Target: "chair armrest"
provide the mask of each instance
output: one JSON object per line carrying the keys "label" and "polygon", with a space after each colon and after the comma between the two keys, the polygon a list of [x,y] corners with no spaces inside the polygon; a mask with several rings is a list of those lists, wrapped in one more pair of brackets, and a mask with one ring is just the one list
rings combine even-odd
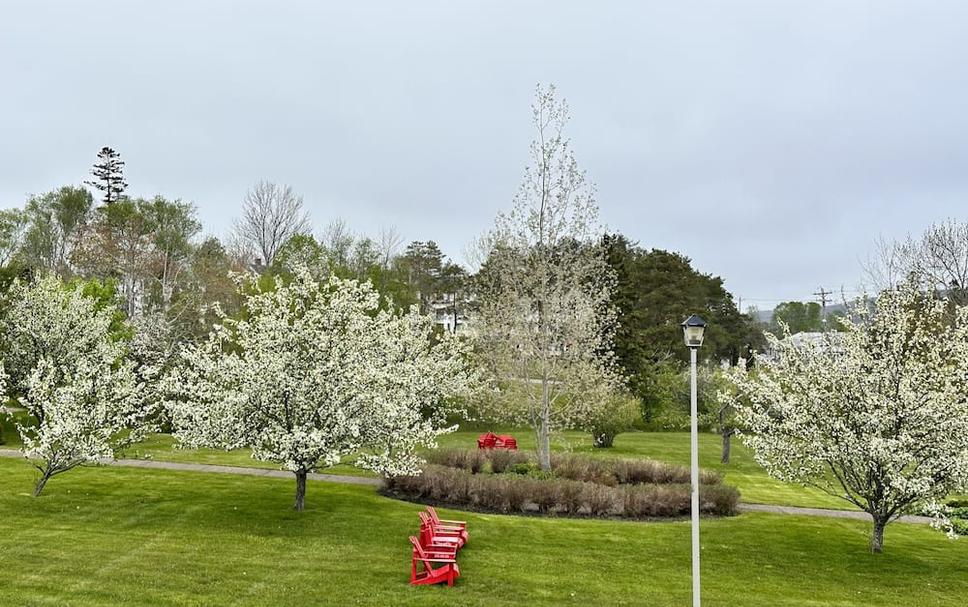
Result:
{"label": "chair armrest", "polygon": [[466,527],[466,521],[444,519],[440,519],[440,523],[446,525],[458,526],[462,527]]}
{"label": "chair armrest", "polygon": [[444,549],[445,550],[438,549],[434,547],[425,547],[424,550],[425,554],[432,558],[442,557],[443,558],[455,558],[456,554],[456,548]]}
{"label": "chair armrest", "polygon": [[432,542],[440,542],[441,545],[448,546],[452,546],[460,542],[460,537],[456,535],[442,535],[438,534],[436,535],[432,535]]}
{"label": "chair armrest", "polygon": [[462,527],[450,526],[444,526],[438,525],[434,527],[434,532],[440,534],[446,535],[447,534],[462,534],[466,532],[466,528]]}

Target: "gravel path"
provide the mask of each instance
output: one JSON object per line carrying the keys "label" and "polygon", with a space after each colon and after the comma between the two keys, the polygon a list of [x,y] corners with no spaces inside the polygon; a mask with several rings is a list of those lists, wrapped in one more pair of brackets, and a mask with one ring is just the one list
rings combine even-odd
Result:
{"label": "gravel path", "polygon": [[[867,513],[859,511],[826,509],[758,504],[741,503],[738,507],[739,512],[765,512],[770,513],[852,519],[870,521],[871,517]],[[928,524],[933,520],[929,517],[908,515],[900,517],[897,522],[916,524]]]}
{"label": "gravel path", "polygon": [[[152,460],[120,459],[118,460],[103,460],[102,464],[112,466],[199,472],[293,479],[293,473],[282,470],[202,464],[169,462]],[[312,473],[306,477],[310,480],[360,485],[378,486],[381,482],[378,478]],[[10,449],[0,449],[0,457],[17,458],[23,457],[19,451]]]}
{"label": "gravel path", "polygon": [[[181,463],[150,460],[121,459],[102,461],[104,465],[139,468],[201,472],[290,479],[294,477],[291,472],[269,469],[188,463]],[[870,517],[865,512],[855,511],[741,503],[738,507],[739,512],[761,512],[792,515],[853,519],[869,521]],[[381,481],[375,478],[314,473],[307,476],[310,480],[358,485],[378,486]],[[926,524],[931,522],[932,518],[921,516],[905,516],[898,519],[901,523]],[[15,458],[23,457],[18,450],[0,448],[0,457]]]}

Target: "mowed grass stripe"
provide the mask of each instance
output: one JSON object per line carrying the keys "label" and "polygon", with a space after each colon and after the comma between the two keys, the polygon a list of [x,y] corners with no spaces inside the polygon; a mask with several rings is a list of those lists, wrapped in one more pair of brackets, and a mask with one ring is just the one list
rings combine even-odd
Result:
{"label": "mowed grass stripe", "polygon": [[[304,514],[291,511],[293,483],[280,479],[119,468],[83,468],[54,479],[39,500],[29,496],[33,473],[24,462],[0,460],[0,553],[5,573],[0,579],[0,604],[7,605],[586,605],[593,604],[677,606],[689,603],[689,523],[646,523],[485,515],[444,511],[445,516],[469,520],[471,541],[459,557],[463,574],[456,588],[412,588],[407,584],[410,557],[406,537],[415,532],[418,506],[378,496],[372,488],[312,482]],[[752,513],[730,519],[703,519],[703,605],[940,605],[963,606],[968,595],[968,541],[952,542],[925,526],[897,525],[887,529],[887,553],[875,557],[866,552],[867,526],[864,522]]]}

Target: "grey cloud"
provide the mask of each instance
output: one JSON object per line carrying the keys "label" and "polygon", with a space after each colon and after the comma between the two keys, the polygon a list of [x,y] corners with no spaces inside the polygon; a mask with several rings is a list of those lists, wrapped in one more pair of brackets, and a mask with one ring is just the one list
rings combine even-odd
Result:
{"label": "grey cloud", "polygon": [[[723,275],[730,289],[748,299],[806,298],[818,285],[855,287],[862,275],[858,263],[877,234],[897,236],[963,211],[967,190],[968,74],[961,65],[968,49],[968,7],[956,2],[724,2],[417,2],[30,2],[0,7],[0,203],[22,205],[25,194],[81,181],[101,144],[117,147],[126,159],[132,192],[194,199],[210,232],[227,231],[245,189],[261,177],[289,183],[304,195],[318,226],[339,215],[356,231],[374,233],[380,225],[396,225],[408,239],[435,238],[454,257],[509,204],[527,158],[529,105],[536,82],[555,82],[573,107],[572,136],[579,160],[597,185],[606,223],[645,244],[681,250],[703,270]],[[706,218],[697,225],[683,225],[686,210]]]}

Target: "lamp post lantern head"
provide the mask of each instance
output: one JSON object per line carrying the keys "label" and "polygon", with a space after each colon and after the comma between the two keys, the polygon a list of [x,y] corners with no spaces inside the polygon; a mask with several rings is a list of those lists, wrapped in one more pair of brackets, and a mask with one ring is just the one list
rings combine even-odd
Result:
{"label": "lamp post lantern head", "polygon": [[704,331],[707,324],[702,318],[694,314],[681,323],[683,330],[684,341],[687,347],[694,349],[698,348],[703,344]]}

